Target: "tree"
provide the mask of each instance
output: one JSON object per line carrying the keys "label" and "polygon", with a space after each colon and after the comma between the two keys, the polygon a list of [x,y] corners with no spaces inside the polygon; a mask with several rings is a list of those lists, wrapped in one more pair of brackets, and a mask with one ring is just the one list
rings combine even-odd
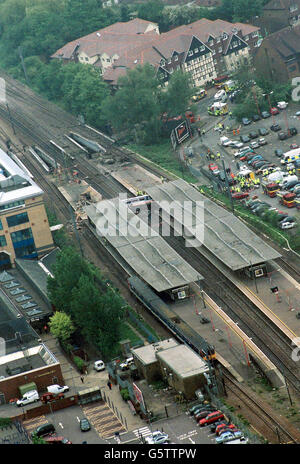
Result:
{"label": "tree", "polygon": [[179,70],[172,74],[172,75],[165,92],[162,92],[162,102],[161,104],[163,112],[165,112],[171,117],[184,114],[189,104],[190,99],[194,92],[192,84],[191,76],[187,73],[185,73]]}
{"label": "tree", "polygon": [[137,67],[128,71],[126,75],[120,78],[118,82],[119,88],[115,94],[106,98],[103,102],[102,107],[103,114],[113,127],[117,129],[129,130],[131,132],[142,129],[151,138],[152,142],[156,140],[159,134],[159,117],[161,113],[160,96],[161,92],[159,82],[156,75],[156,70],[149,64]]}
{"label": "tree", "polygon": [[67,247],[62,250],[57,257],[53,273],[54,277],[48,277],[47,285],[47,289],[51,303],[58,309],[70,315],[70,310],[72,298],[72,291],[76,286],[82,274],[91,275],[91,271],[88,263],[81,258],[77,251],[70,247]]}
{"label": "tree", "polygon": [[70,316],[63,312],[57,311],[50,319],[49,325],[51,334],[62,342],[67,342],[70,338],[72,334],[76,330],[71,320]]}

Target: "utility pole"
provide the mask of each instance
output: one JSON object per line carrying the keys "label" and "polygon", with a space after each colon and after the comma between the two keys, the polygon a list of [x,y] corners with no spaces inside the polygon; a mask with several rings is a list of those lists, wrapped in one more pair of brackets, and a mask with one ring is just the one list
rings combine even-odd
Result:
{"label": "utility pole", "polygon": [[8,103],[6,103],[7,110],[8,112],[9,118],[13,131],[14,135],[16,135],[16,133],[15,129],[11,115],[10,110]]}
{"label": "utility pole", "polygon": [[256,93],[254,89],[254,86],[252,86],[252,90],[254,97],[258,112],[258,115],[261,115],[261,112],[259,107]]}
{"label": "utility pole", "polygon": [[234,205],[232,196],[230,190],[230,188],[226,171],[225,166],[224,159],[222,159],[222,163],[225,179],[225,183],[229,199],[231,204],[231,208],[234,215]]}

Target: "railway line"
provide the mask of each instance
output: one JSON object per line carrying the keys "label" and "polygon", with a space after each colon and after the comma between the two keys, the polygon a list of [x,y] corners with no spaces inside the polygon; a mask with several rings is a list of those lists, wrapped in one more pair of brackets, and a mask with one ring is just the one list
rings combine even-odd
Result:
{"label": "railway line", "polygon": [[[296,389],[300,390],[300,371],[291,364],[291,359],[289,355],[291,351],[290,342],[282,335],[278,333],[278,329],[268,320],[254,304],[250,302],[242,292],[232,286],[231,282],[219,271],[200,254],[190,249],[186,249],[177,239],[172,239],[172,246],[197,270],[205,277],[204,288],[207,292],[231,317],[239,319],[240,325],[245,327],[246,333],[250,334],[261,348],[293,385]],[[45,128],[39,124],[35,124],[32,118],[24,123],[25,112],[15,111],[10,117],[4,108],[0,106],[0,116],[16,125],[30,144],[35,143],[41,145],[41,148],[48,152],[60,162],[65,164],[67,168],[76,168],[82,178],[88,179],[89,183],[107,199],[117,195],[121,192],[126,192],[125,188],[114,179],[99,172],[95,172],[94,166],[82,155],[77,156],[75,163],[71,160],[67,159],[49,143],[49,136],[44,135]],[[161,175],[159,168],[151,167],[137,156],[118,147],[106,137],[99,133],[99,137],[103,146],[108,148],[113,156],[117,159],[124,158],[124,153],[131,159],[157,175]],[[7,87],[12,94],[29,107],[33,103],[48,114],[48,105],[39,97],[32,97],[30,90],[18,91],[12,87]],[[42,187],[58,200],[57,193],[54,194],[55,186],[49,187],[47,181],[41,180],[43,176],[39,174],[38,181]],[[62,121],[66,113],[59,108],[57,117],[51,118],[56,120],[56,125]],[[92,130],[80,128],[79,133],[86,137],[91,136]],[[67,125],[79,123],[72,116],[68,115]],[[50,114],[54,105],[49,104],[49,112]]]}
{"label": "railway line", "polygon": [[239,407],[244,406],[246,411],[250,414],[249,419],[255,418],[255,429],[259,431],[268,441],[270,443],[295,444],[299,443],[300,437],[300,433],[295,428],[285,421],[279,420],[265,403],[263,403],[247,389],[236,381],[229,375],[223,372],[223,377],[226,391],[228,395],[236,397],[239,403]]}
{"label": "railway line", "polygon": [[284,375],[297,391],[300,391],[300,366],[296,366],[291,357],[292,348],[290,340],[282,333],[281,333],[276,325],[252,302],[220,271],[206,258],[199,252],[190,248],[185,247],[182,238],[176,237],[165,237],[166,241],[185,259],[198,271],[204,276],[203,289],[239,326],[243,330],[277,367],[282,374]]}

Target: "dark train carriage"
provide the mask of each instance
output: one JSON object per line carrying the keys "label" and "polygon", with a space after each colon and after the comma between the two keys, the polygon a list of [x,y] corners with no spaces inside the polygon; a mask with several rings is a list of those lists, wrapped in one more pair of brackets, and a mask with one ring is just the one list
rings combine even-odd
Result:
{"label": "dark train carriage", "polygon": [[178,339],[189,346],[205,360],[209,360],[212,361],[216,359],[215,351],[214,347],[207,342],[195,331],[187,324],[173,311],[168,307],[162,299],[151,290],[149,286],[136,276],[128,278],[128,280],[131,292],[160,320],[163,324],[167,326]]}

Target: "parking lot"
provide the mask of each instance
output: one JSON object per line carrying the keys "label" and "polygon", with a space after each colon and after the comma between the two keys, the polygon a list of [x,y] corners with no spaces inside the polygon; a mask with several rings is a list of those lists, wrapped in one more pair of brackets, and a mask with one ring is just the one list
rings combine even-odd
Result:
{"label": "parking lot", "polygon": [[[259,138],[263,137],[267,143],[254,150],[257,154],[262,156],[264,160],[275,164],[275,167],[282,167],[279,157],[275,155],[275,149],[281,149],[284,153],[290,150],[291,143],[300,146],[300,118],[295,116],[296,112],[300,110],[300,105],[293,103],[289,103],[288,107],[283,110],[279,110],[279,114],[270,116],[269,118],[261,119],[246,126],[235,121],[229,116],[223,118],[219,117],[209,116],[206,109],[209,104],[213,101],[213,94],[217,91],[212,89],[207,97],[199,102],[198,109],[201,120],[205,123],[206,133],[202,140],[203,144],[211,150],[215,154],[219,152],[221,155],[221,160],[215,159],[214,162],[222,170],[222,158],[224,161],[225,167],[230,169],[235,175],[239,171],[237,163],[239,159],[234,157],[234,153],[239,150],[220,145],[220,137],[225,136],[234,141],[240,141],[240,137],[246,135],[253,131],[258,132],[260,128],[264,128],[268,130],[268,134],[263,136],[259,134]],[[262,188],[250,190],[250,196],[256,195],[261,200],[269,204],[294,217],[297,222],[300,223],[300,211],[295,208],[288,208],[280,204],[277,197],[271,198],[263,193]],[[285,140],[279,140],[278,135],[281,132],[287,132],[287,128],[297,128],[298,134],[291,137]],[[213,129],[219,123],[224,123],[224,129],[221,134]],[[280,131],[275,132],[269,129],[273,124],[277,124],[281,127]],[[207,167],[210,162],[202,155],[201,162],[202,165]],[[235,105],[228,102],[229,111],[233,111]],[[233,133],[233,129],[239,129],[239,133]],[[247,165],[247,162],[240,162],[240,165]],[[250,140],[250,142],[257,141],[258,138]],[[231,130],[225,131],[228,126]],[[248,115],[250,120],[252,115]],[[249,145],[249,142],[243,145]],[[261,174],[259,179],[262,180]]]}

